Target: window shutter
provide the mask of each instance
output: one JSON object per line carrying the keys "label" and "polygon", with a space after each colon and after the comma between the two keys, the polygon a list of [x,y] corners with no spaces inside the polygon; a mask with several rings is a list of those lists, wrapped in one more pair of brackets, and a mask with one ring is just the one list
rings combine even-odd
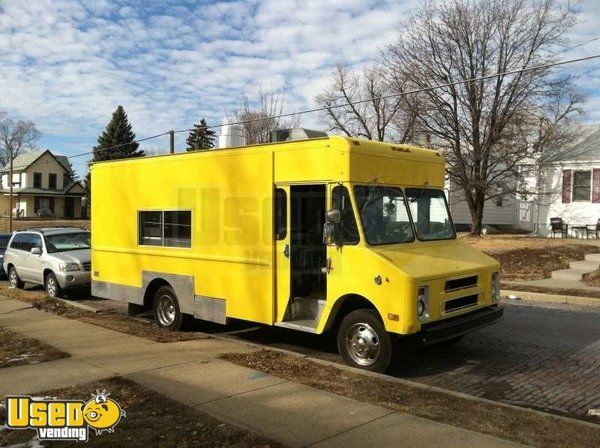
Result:
{"label": "window shutter", "polygon": [[563,170],[562,177],[562,203],[570,203],[571,201],[572,178],[572,170]]}
{"label": "window shutter", "polygon": [[595,203],[600,203],[600,169],[593,169],[592,180],[592,202]]}

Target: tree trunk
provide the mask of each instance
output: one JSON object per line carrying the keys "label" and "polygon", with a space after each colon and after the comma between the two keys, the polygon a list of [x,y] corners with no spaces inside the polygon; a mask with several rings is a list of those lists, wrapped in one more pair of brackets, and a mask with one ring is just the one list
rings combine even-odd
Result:
{"label": "tree trunk", "polygon": [[481,192],[475,192],[473,206],[472,208],[470,203],[470,209],[472,221],[471,230],[471,235],[480,236],[483,229],[483,216],[485,197]]}

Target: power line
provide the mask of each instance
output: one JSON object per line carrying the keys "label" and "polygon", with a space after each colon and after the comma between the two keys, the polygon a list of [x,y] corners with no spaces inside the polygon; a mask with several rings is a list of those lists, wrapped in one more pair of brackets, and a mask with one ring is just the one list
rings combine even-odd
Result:
{"label": "power line", "polygon": [[[341,104],[328,106],[324,106],[273,116],[256,118],[251,120],[245,120],[210,126],[206,129],[215,129],[230,125],[248,124],[263,121],[291,117],[342,108],[374,101],[375,100],[382,100],[420,93],[442,88],[451,87],[460,85],[494,78],[550,68],[600,58],[600,54],[595,54],[590,56],[555,62],[534,66],[521,68],[473,78],[445,83],[387,95],[349,102]],[[121,144],[99,149],[98,151],[107,151],[121,147],[153,139],[170,134],[170,132],[176,133],[189,132],[194,129],[190,128],[164,132],[159,134],[135,140],[132,142]],[[66,157],[69,159],[94,154],[94,150],[87,152]],[[587,42],[577,45],[578,46],[584,45],[600,38],[597,37]]]}

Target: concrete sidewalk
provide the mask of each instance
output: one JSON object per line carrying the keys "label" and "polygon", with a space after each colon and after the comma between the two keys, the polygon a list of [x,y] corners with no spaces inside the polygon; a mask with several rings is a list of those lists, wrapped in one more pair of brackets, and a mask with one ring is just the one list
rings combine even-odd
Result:
{"label": "concrete sidewalk", "polygon": [[0,395],[34,393],[50,389],[85,383],[117,375],[126,377],[221,420],[266,436],[283,444],[294,447],[340,447],[344,448],[374,446],[438,447],[514,447],[522,445],[354,400],[271,376],[221,360],[217,356],[230,352],[249,352],[257,349],[242,343],[209,338],[175,343],[159,343],[32,309],[25,303],[0,296],[0,326],[39,340],[69,353],[71,358],[30,365],[0,369]]}

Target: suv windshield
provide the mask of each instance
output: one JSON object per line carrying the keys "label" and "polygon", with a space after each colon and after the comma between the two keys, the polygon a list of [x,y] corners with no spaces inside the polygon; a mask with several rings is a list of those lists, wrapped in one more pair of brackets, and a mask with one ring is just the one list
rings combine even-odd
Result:
{"label": "suv windshield", "polygon": [[405,191],[411,213],[415,226],[418,238],[423,241],[427,241],[449,239],[455,238],[455,233],[448,209],[444,193],[442,190],[433,189],[407,188]]}
{"label": "suv windshield", "polygon": [[75,232],[71,233],[64,233],[52,235],[46,235],[45,239],[47,251],[49,253],[77,250],[86,249],[90,249],[90,234],[87,232]]}
{"label": "suv windshield", "polygon": [[367,242],[371,245],[380,245],[413,242],[414,235],[402,190],[396,187],[368,186],[354,186],[355,197]]}

